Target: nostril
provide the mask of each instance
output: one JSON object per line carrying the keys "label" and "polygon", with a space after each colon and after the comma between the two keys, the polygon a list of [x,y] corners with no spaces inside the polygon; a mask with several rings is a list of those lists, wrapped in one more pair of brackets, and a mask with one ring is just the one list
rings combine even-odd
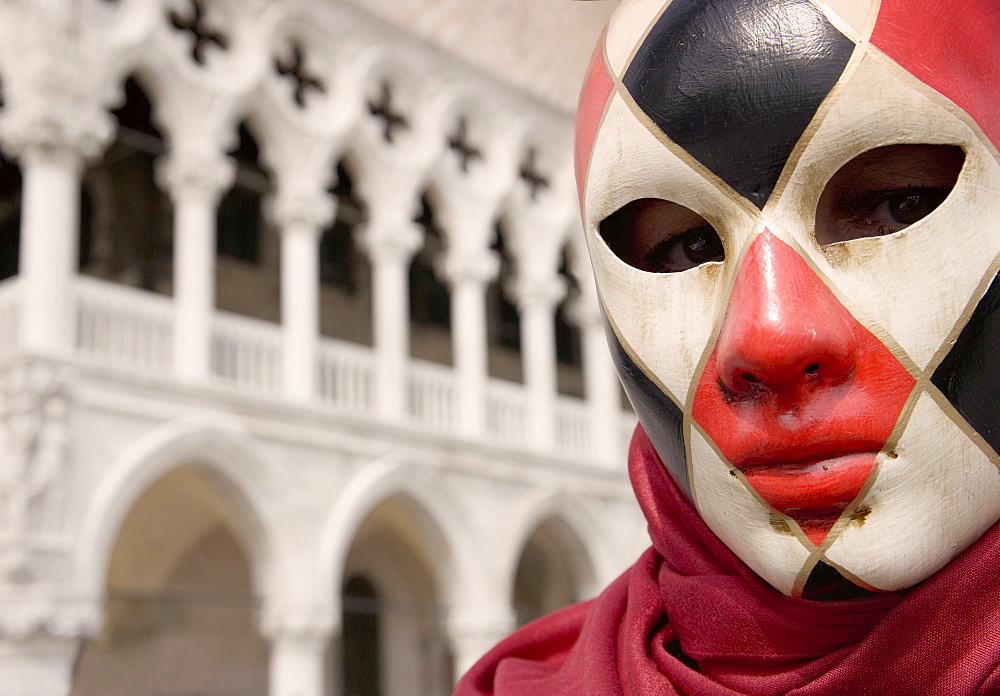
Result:
{"label": "nostril", "polygon": [[815,374],[819,371],[819,367],[820,367],[819,363],[812,363],[805,368],[805,372],[808,374]]}

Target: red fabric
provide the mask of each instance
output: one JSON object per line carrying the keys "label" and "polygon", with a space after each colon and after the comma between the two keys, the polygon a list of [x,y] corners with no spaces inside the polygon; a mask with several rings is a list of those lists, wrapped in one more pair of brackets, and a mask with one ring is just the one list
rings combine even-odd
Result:
{"label": "red fabric", "polygon": [[629,467],[636,494],[647,518],[653,547],[596,599],[576,605],[527,625],[491,650],[460,682],[455,696],[630,696],[766,694],[880,696],[1000,694],[1000,532],[996,526],[938,574],[902,593],[841,602],[812,602],[781,595],[759,578],[714,536],[669,478],[644,432],[638,428],[632,442]]}

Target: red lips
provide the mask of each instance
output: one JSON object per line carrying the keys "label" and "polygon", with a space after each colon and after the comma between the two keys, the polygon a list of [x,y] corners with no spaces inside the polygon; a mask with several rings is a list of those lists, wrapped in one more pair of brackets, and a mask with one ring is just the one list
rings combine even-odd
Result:
{"label": "red lips", "polygon": [[770,506],[794,519],[813,543],[819,545],[846,507],[858,496],[874,467],[877,454],[884,446],[916,381],[878,338],[860,324],[792,248],[766,230],[753,242],[737,274],[719,338],[697,385],[692,415],[732,464],[742,471],[749,484]]}

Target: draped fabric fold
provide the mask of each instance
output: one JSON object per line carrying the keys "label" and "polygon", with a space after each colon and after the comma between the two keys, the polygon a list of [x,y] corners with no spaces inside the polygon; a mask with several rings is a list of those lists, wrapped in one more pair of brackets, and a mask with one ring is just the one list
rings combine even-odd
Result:
{"label": "draped fabric fold", "polygon": [[632,440],[628,467],[635,492],[649,524],[652,547],[597,598],[571,607],[524,626],[485,655],[459,683],[455,696],[658,696],[672,694],[716,696],[753,695],[840,696],[938,694],[952,696],[1000,693],[1000,531],[996,525],[960,556],[931,578],[904,592],[843,601],[815,602],[781,595],[753,572],[714,535],[674,485],[640,425]]}

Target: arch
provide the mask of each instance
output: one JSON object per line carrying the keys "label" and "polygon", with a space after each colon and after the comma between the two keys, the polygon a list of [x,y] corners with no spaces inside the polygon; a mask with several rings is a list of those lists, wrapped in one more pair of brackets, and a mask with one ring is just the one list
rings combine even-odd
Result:
{"label": "arch", "polygon": [[473,588],[480,587],[483,580],[475,563],[473,540],[467,530],[467,518],[449,498],[437,477],[422,467],[411,467],[396,461],[391,454],[368,463],[347,483],[334,505],[321,534],[318,552],[319,585],[321,596],[339,597],[347,555],[356,533],[367,516],[380,503],[400,494],[428,524],[421,534],[430,544],[436,544],[446,561],[437,580],[445,603],[455,605],[464,603]]}
{"label": "arch", "polygon": [[512,595],[519,562],[524,549],[535,531],[548,520],[558,519],[573,536],[565,540],[579,552],[574,554],[574,571],[579,583],[580,597],[592,596],[609,581],[613,572],[613,563],[608,540],[597,521],[597,517],[578,499],[562,491],[538,490],[522,499],[512,512],[511,521],[501,541],[499,567],[503,574],[503,580],[497,589],[504,601],[508,601]]}
{"label": "arch", "polygon": [[219,483],[219,488],[232,502],[249,545],[247,550],[257,593],[263,596],[280,585],[284,558],[288,555],[279,537],[280,519],[272,502],[276,497],[273,491],[280,487],[273,474],[276,468],[262,456],[259,445],[236,422],[215,416],[178,419],[157,427],[134,442],[111,466],[99,481],[83,514],[77,539],[74,569],[77,584],[88,597],[99,598],[104,594],[104,577],[113,547],[124,520],[140,496],[154,483],[167,473],[181,466],[193,466],[206,473]]}

